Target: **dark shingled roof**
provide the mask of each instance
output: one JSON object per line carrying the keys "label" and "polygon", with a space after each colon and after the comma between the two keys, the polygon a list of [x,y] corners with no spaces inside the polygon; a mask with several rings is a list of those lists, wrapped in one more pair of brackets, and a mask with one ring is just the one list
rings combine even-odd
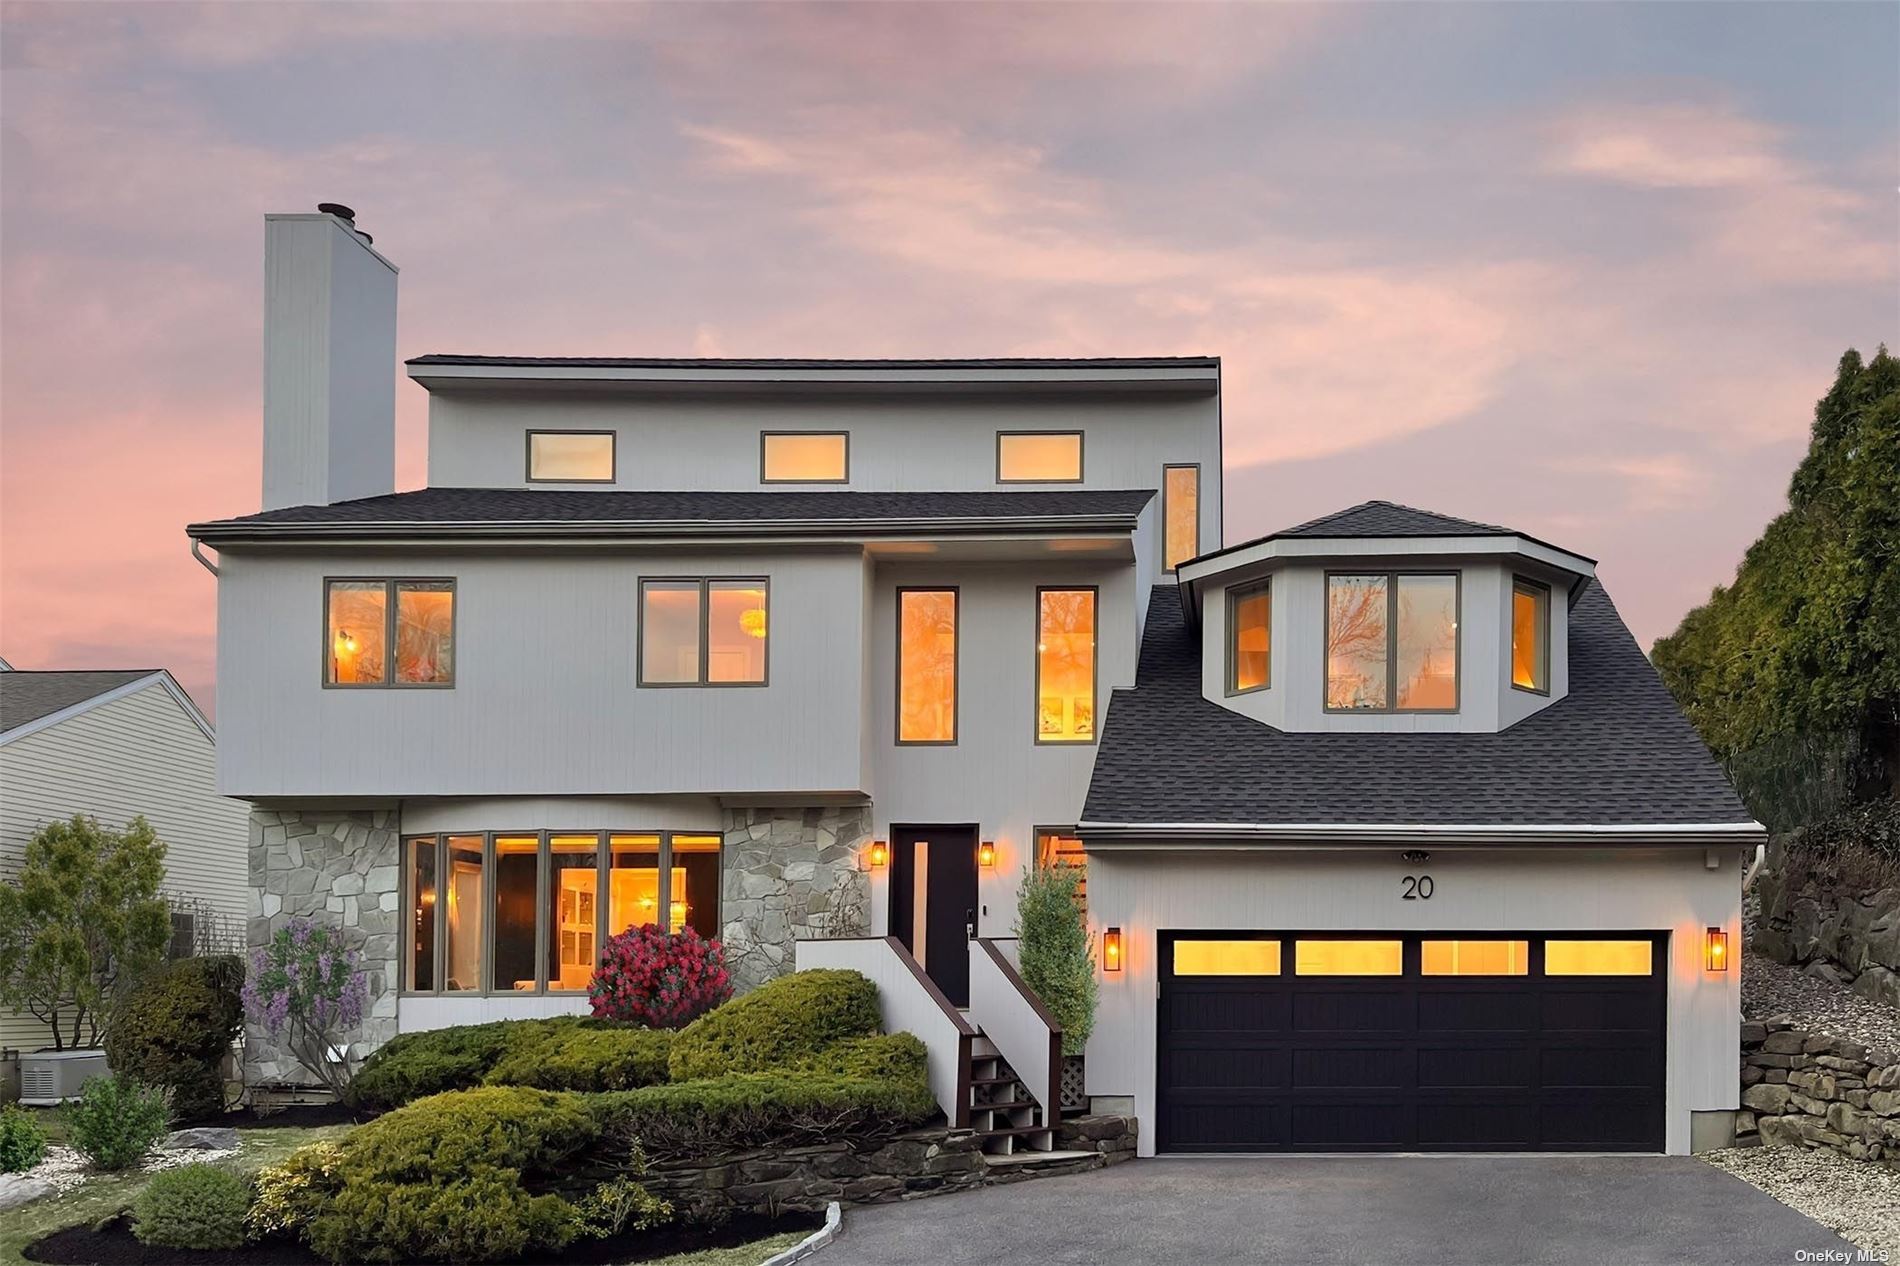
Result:
{"label": "dark shingled roof", "polygon": [[1186,628],[1176,587],[1157,587],[1152,593],[1135,688],[1113,693],[1082,819],[1098,823],[1604,825],[1748,823],[1750,816],[1636,644],[1603,589],[1592,580],[1569,614],[1569,692],[1566,697],[1499,733],[1288,733],[1250,719],[1202,697],[1199,638]]}
{"label": "dark shingled roof", "polygon": [[1274,533],[1272,537],[1425,537],[1451,535],[1521,535],[1512,529],[1476,522],[1380,500],[1372,500]]}
{"label": "dark shingled roof", "polygon": [[429,354],[409,359],[408,365],[454,365],[516,367],[739,369],[848,369],[893,370],[920,369],[1213,368],[1221,364],[1217,356],[1066,358],[870,359],[748,358],[659,358]]}
{"label": "dark shingled roof", "polygon": [[159,671],[155,669],[134,670],[0,671],[0,733],[63,710]]}
{"label": "dark shingled roof", "polygon": [[760,491],[648,491],[476,488],[430,488],[323,505],[290,507],[188,527],[191,535],[256,527],[467,524],[497,525],[676,524],[874,523],[880,521],[1051,519],[1100,516],[1134,518],[1154,495],[1152,490],[986,491],[974,492]]}

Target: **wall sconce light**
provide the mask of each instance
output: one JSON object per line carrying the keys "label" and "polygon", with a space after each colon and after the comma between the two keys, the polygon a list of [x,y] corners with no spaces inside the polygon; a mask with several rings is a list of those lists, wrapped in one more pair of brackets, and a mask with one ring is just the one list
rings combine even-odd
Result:
{"label": "wall sconce light", "polygon": [[887,842],[879,840],[872,843],[868,851],[868,861],[870,869],[882,869],[889,863],[889,848]]}
{"label": "wall sconce light", "polygon": [[1122,933],[1120,927],[1109,927],[1105,932],[1103,938],[1103,967],[1105,972],[1118,973],[1122,968],[1123,954]]}
{"label": "wall sconce light", "polygon": [[1711,973],[1726,973],[1728,962],[1728,935],[1725,929],[1718,927],[1708,927],[1705,934],[1705,967]]}
{"label": "wall sconce light", "polygon": [[994,868],[997,854],[995,845],[993,841],[982,841],[979,845],[977,852],[977,858],[980,867],[987,870]]}

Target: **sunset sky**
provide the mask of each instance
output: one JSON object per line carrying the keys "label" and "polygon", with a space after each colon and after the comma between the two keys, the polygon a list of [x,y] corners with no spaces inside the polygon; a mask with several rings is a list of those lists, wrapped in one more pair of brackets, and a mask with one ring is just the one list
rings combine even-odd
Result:
{"label": "sunset sky", "polygon": [[[1217,354],[1224,358],[1228,540],[1243,539],[1375,496],[1513,526],[1589,555],[1645,646],[1724,579],[1781,501],[1840,352],[1895,341],[1900,327],[1900,7],[1893,4],[911,5],[136,5],[6,4],[0,124],[0,653],[20,668],[165,666],[212,705],[214,581],[190,559],[182,525],[258,507],[263,214],[345,201],[401,271],[399,353],[886,357]],[[398,487],[424,484],[424,391],[398,383]]]}

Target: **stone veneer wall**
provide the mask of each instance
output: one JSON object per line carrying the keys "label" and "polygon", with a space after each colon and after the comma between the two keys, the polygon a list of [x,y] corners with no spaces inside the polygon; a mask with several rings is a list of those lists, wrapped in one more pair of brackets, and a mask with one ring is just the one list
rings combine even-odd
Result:
{"label": "stone veneer wall", "polygon": [[1767,866],[1754,884],[1760,899],[1760,915],[1750,939],[1751,946],[1776,961],[1804,968],[1810,974],[1839,983],[1868,998],[1900,1007],[1900,885],[1865,892],[1834,887],[1805,875],[1797,885],[1788,883],[1789,860],[1784,836],[1770,842]]}
{"label": "stone veneer wall", "polygon": [[1741,1108],[1736,1117],[1736,1145],[1800,1146],[1833,1149],[1856,1159],[1900,1160],[1900,1061],[1892,1050],[1871,1050],[1855,1042],[1797,1028],[1787,1020],[1742,1023]]}
{"label": "stone veneer wall", "polygon": [[737,809],[727,811],[724,834],[722,897],[722,935],[737,990],[744,991],[793,969],[796,939],[865,934],[869,927],[833,926],[833,913],[840,884],[869,918],[868,878],[862,870],[861,855],[871,829],[870,805]]}
{"label": "stone veneer wall", "polygon": [[[256,950],[293,919],[301,917],[343,928],[346,944],[358,952],[369,977],[369,1007],[351,1050],[358,1058],[396,1034],[400,887],[398,822],[396,810],[253,810],[250,821],[249,867],[251,883],[248,943]],[[264,1033],[246,1026],[245,1073],[249,1085],[312,1082],[293,1057],[276,1047]]]}

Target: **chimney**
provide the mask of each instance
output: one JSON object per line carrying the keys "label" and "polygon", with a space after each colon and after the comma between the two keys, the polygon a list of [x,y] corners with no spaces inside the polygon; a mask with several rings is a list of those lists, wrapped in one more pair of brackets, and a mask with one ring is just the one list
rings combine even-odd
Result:
{"label": "chimney", "polygon": [[262,509],[329,503],[393,492],[397,268],[373,249],[369,235],[355,228],[355,213],[342,204],[321,203],[316,213],[266,215]]}

